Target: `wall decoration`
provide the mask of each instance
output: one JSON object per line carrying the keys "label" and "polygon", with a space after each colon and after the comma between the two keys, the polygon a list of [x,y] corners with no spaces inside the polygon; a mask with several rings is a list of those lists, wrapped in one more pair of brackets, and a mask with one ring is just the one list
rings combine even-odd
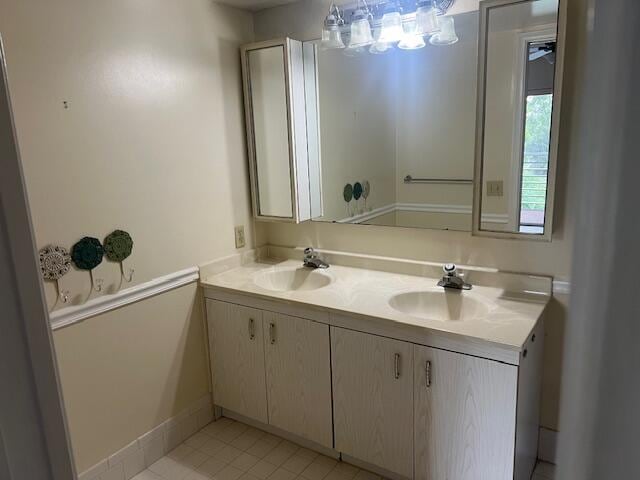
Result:
{"label": "wall decoration", "polygon": [[130,256],[133,248],[133,240],[128,232],[121,230],[115,230],[104,239],[104,249],[106,257],[111,261],[119,262],[122,276],[127,282],[132,282],[134,270],[133,269],[129,269],[127,274],[125,274],[123,261]]}
{"label": "wall decoration", "polygon": [[82,270],[89,270],[90,275],[93,288],[98,292],[102,290],[102,279],[94,280],[92,271],[96,267],[103,261],[104,250],[99,240],[93,237],[85,237],[72,246],[71,257],[76,267]]}
{"label": "wall decoration", "polygon": [[104,239],[104,251],[107,258],[112,261],[117,262],[121,262],[130,256],[133,246],[132,238],[128,232],[121,230],[115,230]]}
{"label": "wall decoration", "polygon": [[370,194],[370,185],[369,181],[365,180],[362,184],[363,191],[362,192],[362,196],[364,200],[364,208],[366,212],[367,208],[366,201]]}
{"label": "wall decoration", "polygon": [[363,192],[363,188],[360,182],[355,182],[354,186],[353,187],[353,196],[356,201],[359,200]]}
{"label": "wall decoration", "polygon": [[69,302],[69,290],[61,290],[59,280],[70,270],[71,264],[71,258],[68,251],[63,247],[56,245],[49,245],[39,250],[39,258],[41,273],[45,280],[52,280],[56,282],[56,286],[58,297],[63,304]]}
{"label": "wall decoration", "polygon": [[70,270],[71,264],[71,258],[68,251],[63,247],[55,245],[51,245],[41,249],[39,252],[39,258],[41,271],[42,275],[45,280],[58,280]]}
{"label": "wall decoration", "polygon": [[350,184],[346,184],[343,190],[343,196],[344,200],[348,203],[353,199],[353,186]]}
{"label": "wall decoration", "polygon": [[347,217],[353,216],[352,215],[352,214],[350,206],[350,202],[352,201],[353,197],[353,186],[350,184],[346,184],[343,189],[343,197],[346,203],[348,204],[346,205]]}

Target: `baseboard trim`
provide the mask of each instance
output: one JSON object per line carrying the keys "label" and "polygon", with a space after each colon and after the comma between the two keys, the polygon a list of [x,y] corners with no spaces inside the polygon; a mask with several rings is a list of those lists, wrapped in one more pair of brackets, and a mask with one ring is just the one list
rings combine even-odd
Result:
{"label": "baseboard trim", "polygon": [[538,459],[548,463],[557,464],[557,442],[558,432],[542,427],[541,427],[539,431]]}
{"label": "baseboard trim", "polygon": [[183,286],[198,280],[199,276],[199,271],[197,267],[193,267],[178,271],[128,288],[109,295],[104,295],[88,301],[81,305],[68,307],[50,312],[50,321],[52,329],[56,330],[124,306]]}
{"label": "baseboard trim", "polygon": [[113,453],[79,475],[77,480],[96,480],[103,475],[113,478],[128,480],[148,467],[212,421],[213,421],[213,406],[211,394],[207,394],[175,416],[171,417],[155,427],[141,435],[119,450]]}

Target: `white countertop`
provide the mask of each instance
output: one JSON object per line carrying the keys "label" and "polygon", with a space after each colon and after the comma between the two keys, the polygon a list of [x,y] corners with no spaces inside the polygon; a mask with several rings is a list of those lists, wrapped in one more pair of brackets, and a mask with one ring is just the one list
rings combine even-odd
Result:
{"label": "white countertop", "polygon": [[270,270],[303,268],[299,260],[265,260],[251,263],[200,280],[203,287],[245,294],[265,299],[279,301],[318,308],[331,312],[363,317],[371,317],[392,322],[396,325],[404,325],[425,329],[425,333],[453,336],[460,340],[466,339],[483,342],[518,352],[522,351],[549,300],[549,294],[526,291],[512,292],[493,286],[474,285],[472,290],[453,293],[467,295],[484,304],[486,313],[464,320],[431,320],[402,313],[392,308],[389,302],[393,296],[407,292],[442,291],[436,284],[439,279],[435,278],[334,265],[325,270],[317,270],[320,274],[329,276],[332,280],[328,285],[315,290],[275,291],[263,288],[254,282],[254,277]]}

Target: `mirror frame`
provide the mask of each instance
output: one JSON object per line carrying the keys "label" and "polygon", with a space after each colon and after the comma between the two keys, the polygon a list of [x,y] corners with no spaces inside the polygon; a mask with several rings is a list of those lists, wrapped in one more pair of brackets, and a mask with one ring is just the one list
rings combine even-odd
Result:
{"label": "mirror frame", "polygon": [[472,225],[472,236],[541,241],[551,242],[552,238],[557,162],[561,109],[562,83],[563,79],[566,27],[567,0],[558,0],[558,14],[556,38],[556,66],[554,76],[554,93],[552,111],[547,189],[544,229],[544,233],[540,234],[513,232],[481,229],[481,222],[484,140],[485,127],[486,83],[486,70],[489,11],[494,8],[532,2],[536,0],[485,0],[480,2],[479,11],[479,23],[477,97],[476,126]]}
{"label": "mirror frame", "polygon": [[[245,119],[250,180],[252,186],[251,193],[254,219],[262,221],[269,221],[299,223],[299,214],[296,201],[297,195],[297,167],[294,157],[295,153],[293,146],[294,139],[293,132],[293,121],[291,114],[292,95],[290,77],[291,68],[290,47],[290,38],[279,38],[277,39],[253,43],[241,46],[241,56],[244,98]],[[286,101],[289,160],[291,191],[291,203],[292,215],[287,217],[261,215],[260,205],[254,127],[253,107],[251,89],[251,81],[249,69],[249,52],[273,47],[283,47],[285,89],[286,93]]]}

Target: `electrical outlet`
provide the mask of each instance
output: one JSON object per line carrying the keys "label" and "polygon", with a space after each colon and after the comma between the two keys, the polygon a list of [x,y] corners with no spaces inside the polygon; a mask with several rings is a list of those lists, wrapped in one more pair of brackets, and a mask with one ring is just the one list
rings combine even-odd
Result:
{"label": "electrical outlet", "polygon": [[487,181],[486,186],[487,196],[491,196],[502,197],[503,195],[503,180],[497,180],[495,181]]}
{"label": "electrical outlet", "polygon": [[235,234],[235,244],[236,248],[240,248],[244,247],[246,243],[245,240],[244,225],[239,225],[241,226],[237,226],[234,228]]}

